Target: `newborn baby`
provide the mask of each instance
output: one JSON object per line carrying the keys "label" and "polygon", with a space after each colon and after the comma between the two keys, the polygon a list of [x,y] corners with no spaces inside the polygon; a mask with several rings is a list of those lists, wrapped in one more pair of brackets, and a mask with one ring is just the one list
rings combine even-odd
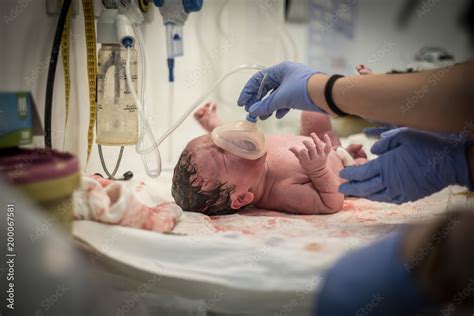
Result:
{"label": "newborn baby", "polygon": [[[218,215],[234,213],[249,204],[259,208],[301,214],[327,214],[339,211],[343,205],[344,195],[338,192],[338,188],[342,181],[338,174],[344,166],[341,160],[332,147],[333,142],[339,143],[337,136],[332,132],[329,117],[324,114],[312,112],[303,112],[301,131],[305,133],[311,131],[308,136],[266,136],[268,150],[264,156],[256,160],[247,160],[228,153],[214,144],[209,133],[194,139],[184,149],[174,170],[172,189],[172,194],[176,202],[183,210],[203,213],[207,215]],[[215,104],[207,103],[195,113],[195,117],[208,132],[220,124]],[[366,157],[361,145],[352,145],[348,150],[358,163],[364,162]]]}

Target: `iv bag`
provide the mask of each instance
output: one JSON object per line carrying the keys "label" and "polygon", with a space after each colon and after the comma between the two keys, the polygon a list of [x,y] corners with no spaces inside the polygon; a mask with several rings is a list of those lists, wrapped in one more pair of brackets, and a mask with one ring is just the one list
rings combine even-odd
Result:
{"label": "iv bag", "polygon": [[[125,68],[126,62],[127,50],[119,45],[113,44],[103,44],[98,55],[97,96],[97,113],[96,130],[97,134],[96,143],[102,145],[124,146],[136,144],[138,140],[138,110],[131,92],[127,86]],[[135,49],[131,49],[131,58],[130,69],[132,82],[137,90],[137,55]]]}

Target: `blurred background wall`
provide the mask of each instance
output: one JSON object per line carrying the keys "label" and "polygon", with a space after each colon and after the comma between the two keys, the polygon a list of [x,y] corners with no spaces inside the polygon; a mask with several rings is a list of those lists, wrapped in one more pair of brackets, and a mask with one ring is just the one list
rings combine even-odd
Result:
{"label": "blurred background wall", "polygon": [[[291,1],[296,7],[290,8],[290,18],[297,22],[286,22],[285,7],[289,4],[282,0],[204,0],[204,10],[190,15],[184,29],[185,56],[176,60],[174,98],[170,97],[170,85],[167,81],[166,46],[161,16],[156,9],[147,16],[147,21],[142,27],[145,36],[147,60],[147,104],[151,124],[157,137],[209,87],[227,71],[241,64],[258,64],[269,66],[284,60],[291,60],[310,64],[318,70],[330,73],[354,74],[355,64],[364,63],[376,72],[385,72],[394,69],[405,69],[420,48],[428,46],[442,46],[460,62],[472,56],[466,32],[460,27],[459,19],[469,0],[432,0],[418,1],[419,6],[409,14],[403,13],[410,1],[400,0],[327,0]],[[0,71],[0,91],[31,90],[42,115],[44,110],[44,103],[48,65],[57,17],[46,15],[45,0],[1,0],[0,5]],[[54,101],[53,146],[76,153],[81,159],[84,169],[85,164],[89,110],[83,16],[80,1],[73,0],[76,14],[72,19],[71,54],[71,109],[68,127],[64,129],[64,87],[62,63],[58,63]],[[245,71],[229,78],[209,99],[219,104],[219,112],[225,121],[244,119],[245,112],[235,106],[240,91],[253,71]],[[165,167],[172,167],[186,143],[204,132],[190,117],[160,149]],[[300,113],[294,111],[284,120],[269,119],[263,124],[265,131],[273,133],[297,133]],[[128,147],[119,174],[130,169],[136,174],[143,174],[141,163],[133,147]],[[95,147],[87,169],[88,173],[102,171]],[[118,149],[106,150],[108,163],[112,168]],[[42,137],[35,144],[42,146]],[[100,1],[96,1],[96,8],[100,8]]]}

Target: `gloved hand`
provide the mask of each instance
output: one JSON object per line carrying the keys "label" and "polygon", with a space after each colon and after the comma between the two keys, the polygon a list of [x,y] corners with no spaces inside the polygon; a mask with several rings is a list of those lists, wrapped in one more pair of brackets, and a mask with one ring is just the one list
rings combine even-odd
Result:
{"label": "gloved hand", "polygon": [[363,131],[364,134],[371,138],[380,138],[384,132],[388,132],[389,131],[397,128],[396,126],[392,125],[383,125],[385,126],[370,127],[364,128]]}
{"label": "gloved hand", "polygon": [[430,303],[424,297],[421,292],[417,289],[414,278],[403,264],[400,254],[400,245],[404,233],[401,231],[366,247],[352,252],[346,255],[332,266],[325,275],[322,287],[316,299],[314,314],[318,316],[347,315],[381,315],[385,316],[394,315],[411,315]]}
{"label": "gloved hand", "polygon": [[[317,73],[314,69],[302,64],[291,62],[283,62],[259,72],[251,77],[243,89],[238,100],[238,106],[245,106],[246,111],[250,114],[265,119],[272,115],[276,110],[276,118],[282,118],[291,108],[309,111],[315,111],[324,112],[312,102],[308,94],[307,87],[308,78]],[[261,97],[265,96],[269,91],[273,90],[271,94],[266,98],[260,101],[257,96],[264,74],[268,74],[263,84]]]}
{"label": "gloved hand", "polygon": [[467,141],[458,135],[457,141],[439,135],[407,129],[396,129],[383,134],[383,138],[372,147],[371,151],[379,157],[361,166],[344,168],[339,175],[350,181],[341,185],[339,191],[344,194],[363,197],[374,201],[389,202],[399,204],[410,201],[414,201],[439,191],[449,185],[456,184],[464,186],[473,187],[470,181],[468,165],[466,154]]}

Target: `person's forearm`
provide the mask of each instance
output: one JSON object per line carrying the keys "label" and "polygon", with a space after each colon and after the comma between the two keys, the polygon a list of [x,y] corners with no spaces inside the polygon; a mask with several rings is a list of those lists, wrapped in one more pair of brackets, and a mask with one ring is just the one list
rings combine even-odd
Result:
{"label": "person's forearm", "polygon": [[[381,122],[433,131],[465,131],[474,137],[474,82],[472,78],[474,71],[474,61],[464,64],[425,72],[391,75],[387,74],[345,77],[337,80],[333,87],[333,98],[336,105],[345,112]],[[311,100],[328,113],[333,113],[329,110],[324,94],[324,89],[328,76],[321,74],[315,74],[308,80],[308,89]]]}

